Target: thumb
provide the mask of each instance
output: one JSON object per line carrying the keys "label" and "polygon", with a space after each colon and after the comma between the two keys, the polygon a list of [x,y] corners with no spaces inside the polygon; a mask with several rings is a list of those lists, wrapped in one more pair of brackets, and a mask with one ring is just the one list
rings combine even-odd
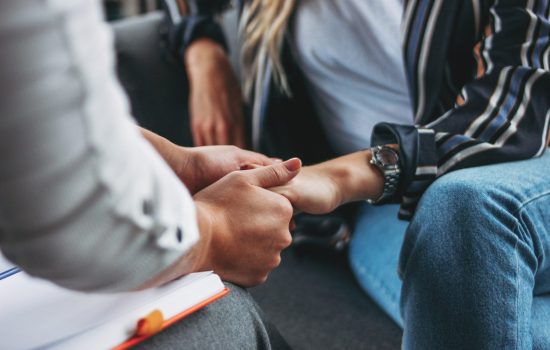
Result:
{"label": "thumb", "polygon": [[293,158],[284,162],[251,170],[247,171],[246,174],[249,179],[251,184],[257,186],[264,188],[269,188],[284,185],[294,178],[299,172],[302,166],[300,158]]}

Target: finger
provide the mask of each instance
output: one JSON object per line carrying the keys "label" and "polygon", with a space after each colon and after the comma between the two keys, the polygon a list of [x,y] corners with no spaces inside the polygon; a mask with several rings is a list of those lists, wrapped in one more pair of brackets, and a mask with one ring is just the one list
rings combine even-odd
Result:
{"label": "finger", "polygon": [[194,146],[198,147],[200,146],[204,146],[204,142],[199,129],[196,125],[192,125],[192,132],[193,142]]}
{"label": "finger", "polygon": [[246,143],[245,139],[244,126],[242,123],[238,123],[238,124],[234,126],[233,131],[233,140],[232,140],[234,145],[241,148],[246,148]]}
{"label": "finger", "polygon": [[300,214],[303,210],[299,207],[300,203],[298,203],[298,194],[297,194],[295,189],[293,189],[291,185],[286,185],[288,186],[280,186],[269,188],[269,190],[280,195],[284,197],[292,204],[293,208],[293,216]]}
{"label": "finger", "polygon": [[294,178],[299,172],[301,168],[301,162],[299,158],[294,158],[282,163],[251,170],[246,173],[251,184],[265,188],[269,188],[284,185]]}
{"label": "finger", "polygon": [[220,121],[215,127],[215,141],[217,145],[226,145],[230,144],[229,133],[229,128],[225,122],[221,123]]}
{"label": "finger", "polygon": [[242,150],[239,156],[241,164],[244,165],[251,164],[264,165],[262,166],[272,165],[278,163],[282,163],[282,161],[278,162],[262,154],[250,151]]}
{"label": "finger", "polygon": [[242,166],[240,170],[251,170],[261,168],[265,167],[263,166],[265,165],[251,164],[246,164]]}
{"label": "finger", "polygon": [[239,103],[231,103],[232,115],[231,119],[232,123],[231,137],[234,145],[241,148],[246,148],[245,130],[244,119],[243,112],[244,114],[244,103],[241,95],[240,94],[240,89],[236,89],[232,90],[238,93],[232,97],[232,101],[239,101]]}
{"label": "finger", "polygon": [[203,125],[202,127],[201,136],[203,141],[203,145],[207,146],[212,145],[216,145],[215,140],[215,131],[213,127],[214,126],[207,124],[209,125]]}
{"label": "finger", "polygon": [[294,186],[288,185],[281,185],[283,186],[278,186],[269,188],[269,190],[280,195],[284,197],[294,206],[296,205],[297,199],[296,201],[297,196],[293,187]]}

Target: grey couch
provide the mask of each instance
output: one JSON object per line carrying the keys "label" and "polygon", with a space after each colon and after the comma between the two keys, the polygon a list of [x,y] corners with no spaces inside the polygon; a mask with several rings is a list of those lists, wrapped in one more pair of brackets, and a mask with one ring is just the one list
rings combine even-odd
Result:
{"label": "grey couch", "polygon": [[[357,284],[348,266],[345,254],[338,254],[325,251],[296,249],[291,247],[283,255],[282,265],[272,273],[267,283],[250,291],[254,297],[293,348],[298,349],[396,349],[400,348],[401,329],[378,308]],[[182,65],[168,56],[159,39],[162,35],[161,14],[155,14],[114,23],[119,64],[118,72],[124,87],[129,94],[134,115],[142,125],[167,137],[177,143],[190,145],[190,137],[185,100],[187,84]],[[235,21],[229,14],[225,24],[231,42],[234,37]]]}

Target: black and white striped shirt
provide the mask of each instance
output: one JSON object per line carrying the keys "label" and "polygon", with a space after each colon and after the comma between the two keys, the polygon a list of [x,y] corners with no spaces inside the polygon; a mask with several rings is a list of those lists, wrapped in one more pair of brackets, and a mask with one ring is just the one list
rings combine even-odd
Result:
{"label": "black and white striped shirt", "polygon": [[407,218],[411,217],[423,192],[436,178],[456,169],[524,159],[539,156],[547,149],[550,114],[550,75],[549,70],[550,2],[546,0],[444,0],[412,0],[407,3],[404,21],[405,34],[404,45],[405,62],[415,117],[416,126],[401,126],[381,123],[374,130],[374,142],[378,144],[397,141],[400,145],[403,162],[402,205],[400,216]]}

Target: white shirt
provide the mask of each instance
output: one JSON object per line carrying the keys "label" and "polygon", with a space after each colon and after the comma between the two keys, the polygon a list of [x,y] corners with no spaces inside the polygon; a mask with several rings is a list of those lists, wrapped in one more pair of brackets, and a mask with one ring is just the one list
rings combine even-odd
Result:
{"label": "white shirt", "polygon": [[401,21],[403,9],[403,0],[303,0],[298,2],[296,15],[291,27],[293,52],[298,64],[305,74],[312,99],[332,145],[339,154],[346,154],[369,147],[373,126],[382,121],[403,124],[413,124],[412,110],[406,82],[401,44]]}
{"label": "white shirt", "polygon": [[152,147],[142,138],[130,116],[127,100],[115,76],[111,31],[102,19],[100,3],[96,0],[1,0],[0,5],[0,199],[0,246],[4,255],[33,275],[49,279],[66,287],[83,290],[127,290],[138,286],[175,261],[195,243],[199,236],[192,199],[186,189]]}

